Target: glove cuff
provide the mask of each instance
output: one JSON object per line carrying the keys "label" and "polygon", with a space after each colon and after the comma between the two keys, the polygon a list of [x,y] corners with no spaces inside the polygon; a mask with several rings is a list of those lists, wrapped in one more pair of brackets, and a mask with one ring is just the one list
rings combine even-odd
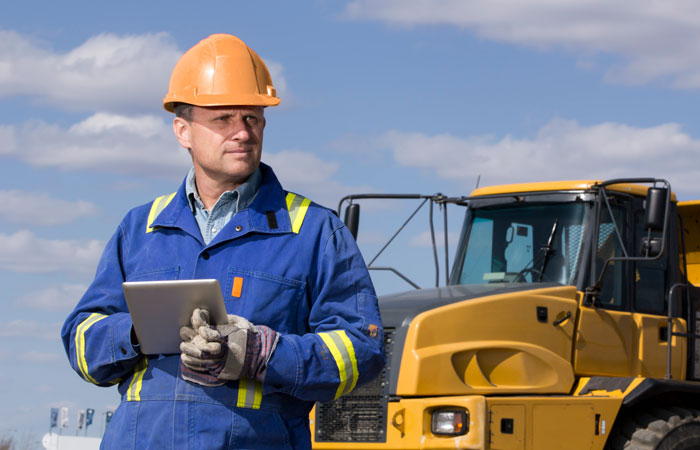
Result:
{"label": "glove cuff", "polygon": [[[202,371],[194,370],[186,365],[180,360],[180,373],[182,378],[187,381],[207,387],[216,387],[225,384],[225,380],[219,380],[216,370],[212,371],[208,370]],[[218,372],[220,373],[221,369],[219,367]]]}
{"label": "glove cuff", "polygon": [[241,373],[241,377],[253,379],[263,382],[265,376],[267,365],[276,346],[279,339],[279,333],[264,325],[255,325],[255,330],[249,330],[244,362]]}

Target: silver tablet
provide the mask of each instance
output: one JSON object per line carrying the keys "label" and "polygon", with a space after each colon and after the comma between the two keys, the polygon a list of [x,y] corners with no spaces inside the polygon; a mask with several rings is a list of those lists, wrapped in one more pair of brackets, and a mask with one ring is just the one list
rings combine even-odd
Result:
{"label": "silver tablet", "polygon": [[190,324],[191,314],[195,308],[206,308],[209,312],[213,324],[226,324],[227,315],[219,283],[214,278],[193,280],[126,282],[122,283],[122,287],[133,323],[134,328],[142,353],[149,355],[158,354],[173,354],[180,353],[179,347],[181,340],[179,333],[180,327]]}

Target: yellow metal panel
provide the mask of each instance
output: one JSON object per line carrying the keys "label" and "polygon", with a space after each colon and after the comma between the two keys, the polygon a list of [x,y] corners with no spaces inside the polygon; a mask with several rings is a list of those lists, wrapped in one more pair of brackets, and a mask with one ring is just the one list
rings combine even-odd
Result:
{"label": "yellow metal panel", "polygon": [[[557,181],[515,184],[491,186],[475,189],[469,196],[481,196],[494,195],[538,192],[553,191],[572,191],[589,190],[596,184],[600,183],[600,180],[573,180],[569,181]],[[636,184],[617,184],[606,186],[606,189],[612,191],[623,192],[635,195],[646,197],[647,191],[650,185]],[[676,201],[675,193],[671,193],[671,197],[672,201]]]}
{"label": "yellow metal panel", "polygon": [[[581,449],[603,449],[622,402],[622,398],[604,397],[582,397],[552,396],[548,397],[495,397],[486,399],[490,425],[489,432],[492,444],[490,449],[524,449],[528,450]],[[510,435],[501,432],[501,418],[512,418],[514,422],[514,433]],[[523,438],[516,435],[522,428],[524,440],[523,446],[515,446],[515,442],[520,442]],[[517,423],[524,417],[524,423]]]}
{"label": "yellow metal panel", "polygon": [[[633,314],[634,319],[638,333],[638,357],[635,361],[635,376],[658,378],[664,378],[667,366],[667,342],[660,339],[662,329],[666,329],[668,325],[667,318],[662,316],[643,314]],[[672,340],[672,372],[673,379],[685,379],[686,369],[686,360],[687,338],[674,336]],[[686,320],[679,319],[673,319],[673,332],[687,332]]]}
{"label": "yellow metal panel", "polygon": [[[666,371],[666,361],[667,343],[660,340],[660,329],[667,326],[666,318],[661,316],[610,310],[581,306],[579,313],[579,329],[574,354],[574,370],[577,375],[594,376],[609,376],[626,377],[635,376],[663,378]],[[674,379],[684,379],[686,362],[685,339],[674,337],[672,341],[672,354],[673,368],[672,372]],[[684,319],[674,319],[674,331],[685,332],[687,328]]]}
{"label": "yellow metal panel", "polygon": [[559,181],[515,184],[489,186],[476,189],[469,196],[479,196],[505,194],[534,192],[553,191],[588,190],[599,181],[591,180],[576,180],[572,181]]}
{"label": "yellow metal panel", "polygon": [[685,241],[686,255],[686,260],[688,267],[688,280],[696,286],[700,286],[700,201],[678,202],[678,210],[683,220],[683,236]]}
{"label": "yellow metal panel", "polygon": [[561,448],[564,442],[566,450],[587,450],[592,448],[596,430],[595,407],[590,403],[579,404],[573,402],[560,404],[534,404],[532,410],[532,449],[550,449]]}
{"label": "yellow metal panel", "polygon": [[[565,286],[491,296],[452,304],[422,313],[414,318],[407,332],[398,379],[397,395],[440,395],[500,393],[568,393],[574,380],[570,361],[573,335],[573,320],[566,320],[557,327],[551,322],[569,312],[575,317],[576,307],[576,292],[574,287]],[[547,307],[548,319],[545,323],[537,321],[537,307]]]}
{"label": "yellow metal panel", "polygon": [[610,376],[631,376],[634,371],[632,367],[633,361],[637,357],[634,342],[636,338],[636,324],[629,313],[582,306],[579,312],[579,321],[577,337],[574,353],[574,370],[577,375]]}
{"label": "yellow metal panel", "polygon": [[[521,404],[498,404],[490,407],[489,411],[490,435],[490,449],[497,450],[519,450],[525,448],[525,406]],[[505,432],[502,428],[502,422],[508,420],[512,421],[513,427],[512,432]]]}

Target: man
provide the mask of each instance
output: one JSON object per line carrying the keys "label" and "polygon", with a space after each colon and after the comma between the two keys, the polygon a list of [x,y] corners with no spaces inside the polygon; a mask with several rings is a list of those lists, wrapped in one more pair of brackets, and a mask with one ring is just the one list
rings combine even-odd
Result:
{"label": "man", "polygon": [[[366,267],[349,232],[333,213],[298,195],[283,190],[270,167],[260,163],[265,122],[264,107],[279,104],[267,67],[257,55],[234,35],[213,35],[191,48],[175,66],[163,107],[177,114],[173,122],[174,136],[190,153],[194,165],[177,192],[129,211],[106,247],[93,282],[63,326],[62,337],[71,365],[85,380],[101,386],[118,385],[122,399],[103,438],[102,448],[239,448],[274,449],[310,448],[308,415],[314,401],[333,399],[374,378],[384,364],[382,331],[375,294]],[[120,285],[125,281],[189,279],[216,278],[221,283],[230,325],[211,326],[206,311],[195,310],[190,327],[182,328],[182,355],[142,355]]]}

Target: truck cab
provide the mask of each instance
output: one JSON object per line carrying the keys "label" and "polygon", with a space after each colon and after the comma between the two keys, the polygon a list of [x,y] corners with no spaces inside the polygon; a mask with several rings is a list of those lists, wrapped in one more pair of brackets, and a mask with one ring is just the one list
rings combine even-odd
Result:
{"label": "truck cab", "polygon": [[349,448],[397,449],[430,448],[513,449],[687,448],[688,441],[700,447],[700,355],[697,339],[700,268],[700,202],[677,202],[666,180],[641,178],[600,181],[588,180],[485,187],[459,198],[435,197],[433,201],[466,207],[464,224],[447,286],[421,289],[379,298],[388,363],[378,379],[333,402],[318,403],[311,415],[314,449]]}

